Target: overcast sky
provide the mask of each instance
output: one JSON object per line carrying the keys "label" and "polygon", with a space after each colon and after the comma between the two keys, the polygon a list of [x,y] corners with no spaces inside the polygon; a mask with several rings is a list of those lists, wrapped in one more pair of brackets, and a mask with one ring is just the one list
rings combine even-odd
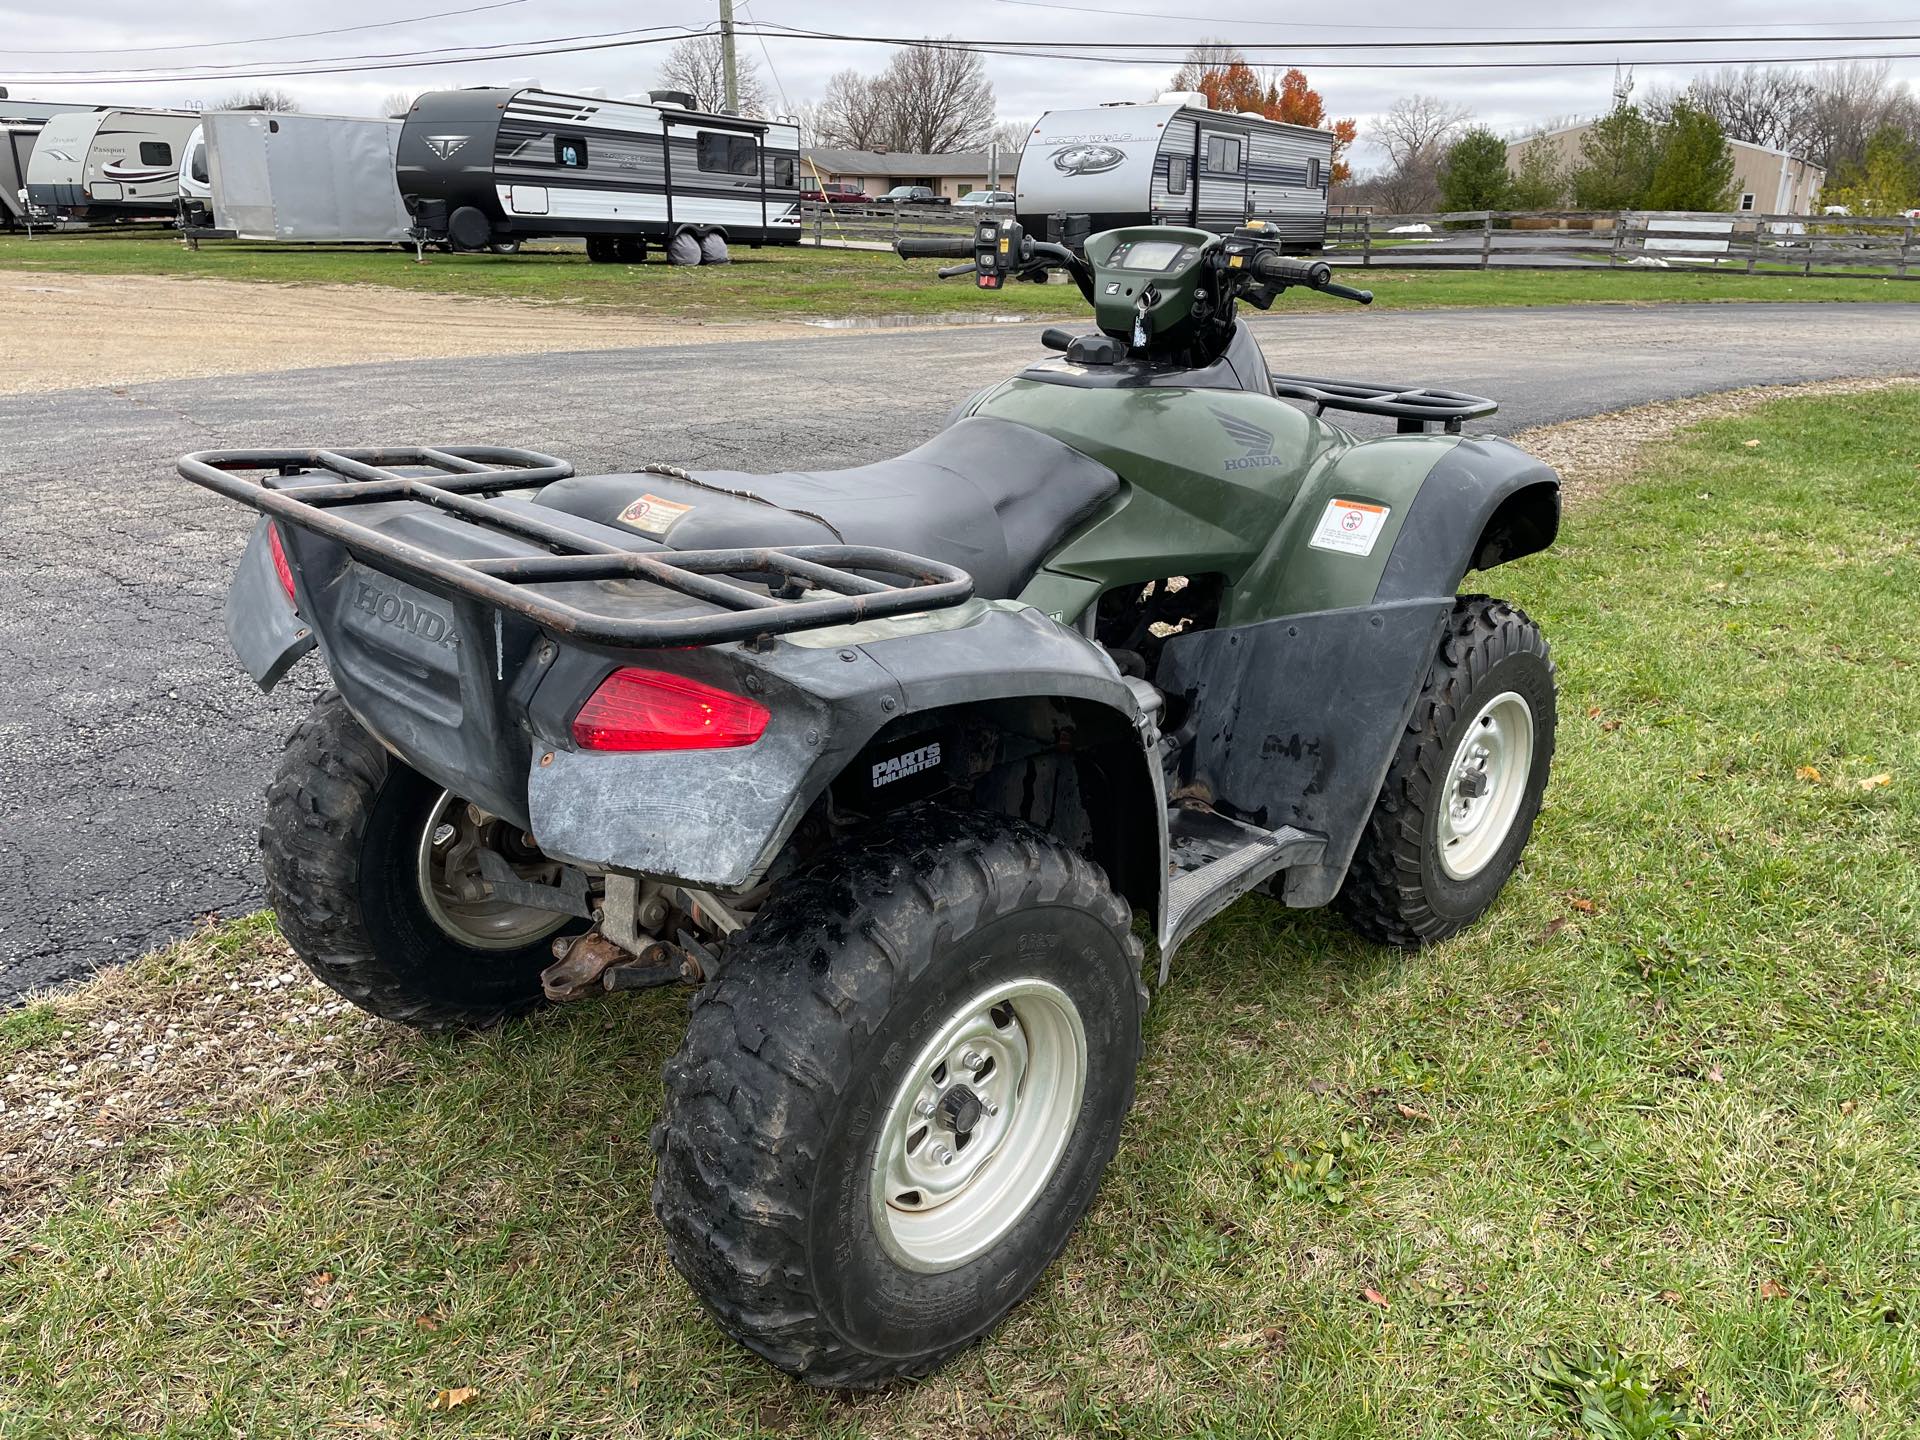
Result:
{"label": "overcast sky", "polygon": [[[1446,95],[1503,132],[1606,108],[1616,59],[1633,62],[1640,88],[1683,81],[1696,70],[1659,63],[1664,57],[1920,52],[1920,40],[1756,45],[1744,36],[1798,34],[1920,34],[1920,19],[1899,21],[1893,0],[1863,0],[1859,5],[1622,0],[1590,10],[1596,24],[1575,25],[1575,11],[1514,0],[1480,0],[1470,5],[1387,0],[1362,8],[1346,3],[1316,9],[1227,0],[948,0],[936,7],[875,0],[735,0],[740,19],[877,35],[945,34],[1008,41],[1120,39],[1186,45],[1207,38],[1291,47],[1335,117],[1356,117],[1365,143],[1368,118],[1412,90]],[[269,41],[260,37],[383,21],[485,4],[488,0],[333,0],[325,6],[269,6],[232,0],[92,0],[55,10],[48,0],[22,5],[0,3],[0,32],[31,50],[0,49],[0,78],[15,98],[148,104],[215,103],[245,85],[271,84],[288,91],[310,112],[369,113],[391,92],[513,82],[626,94],[651,86],[665,47],[652,46],[331,75],[239,80],[213,74],[184,84],[51,80],[45,72],[262,62],[253,69],[333,57],[520,42],[657,25],[709,23],[717,15],[714,0],[669,0],[641,5],[603,0],[516,0],[482,12],[307,38]],[[1152,97],[1177,61],[1115,64],[991,55],[985,60],[1003,119],[1030,120],[1045,109]],[[1601,61],[1594,69],[1389,69],[1380,60],[1452,61],[1448,53],[1314,54],[1311,41],[1536,37],[1594,35],[1617,43],[1555,52],[1555,58]],[[743,53],[757,61],[770,94],[792,104],[818,98],[830,74],[848,66],[875,68],[887,58],[883,46],[790,38],[742,38]],[[1645,35],[1707,37],[1715,43],[1682,48],[1627,44]],[[1541,51],[1483,52],[1484,60],[1538,60]],[[1920,80],[1920,61],[1903,60],[1895,73]]]}

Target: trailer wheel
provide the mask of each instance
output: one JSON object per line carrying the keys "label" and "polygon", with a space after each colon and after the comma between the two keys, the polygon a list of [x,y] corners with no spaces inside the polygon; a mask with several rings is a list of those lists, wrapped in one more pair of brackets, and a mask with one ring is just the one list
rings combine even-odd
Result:
{"label": "trailer wheel", "polygon": [[998,816],[921,809],[836,851],[784,883],[729,946],[725,971],[698,995],[684,1045],[669,1064],[653,1197],[673,1261],[724,1329],[775,1365],[816,1385],[859,1389],[929,1372],[991,1330],[1037,1284],[1092,1201],[1132,1099],[1144,994],[1129,911],[1095,866],[1051,834]]}
{"label": "trailer wheel", "polygon": [[628,264],[644,264],[647,257],[647,245],[644,237],[632,236],[621,236],[614,241],[614,254],[619,263]]}
{"label": "trailer wheel", "polygon": [[1336,903],[1356,930],[1381,943],[1412,949],[1450,937],[1481,916],[1516,869],[1542,802],[1555,745],[1556,689],[1554,668],[1542,633],[1526,614],[1506,601],[1483,596],[1459,597]]}
{"label": "trailer wheel", "polygon": [[585,248],[589,261],[595,263],[616,263],[619,259],[617,237],[596,235],[586,237]]}
{"label": "trailer wheel", "polygon": [[562,931],[585,929],[585,920],[461,893],[450,873],[456,845],[494,848],[531,879],[541,859],[506,822],[478,823],[461,801],[393,757],[355,720],[337,691],[323,694],[291,736],[271,786],[261,837],[267,896],[287,940],[317,978],[365,1010],[387,1019],[429,1030],[487,1026],[542,1003],[540,971],[552,961],[551,938]]}

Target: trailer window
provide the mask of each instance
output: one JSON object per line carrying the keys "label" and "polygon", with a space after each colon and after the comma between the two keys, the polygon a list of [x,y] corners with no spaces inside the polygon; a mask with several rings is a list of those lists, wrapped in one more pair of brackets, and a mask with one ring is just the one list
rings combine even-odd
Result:
{"label": "trailer window", "polygon": [[583,169],[589,166],[588,148],[584,138],[575,136],[555,135],[554,140],[555,163],[561,167]]}
{"label": "trailer window", "polygon": [[1176,195],[1187,193],[1190,165],[1190,157],[1183,155],[1170,157],[1168,169],[1167,187],[1169,194]]}
{"label": "trailer window", "polygon": [[773,161],[771,185],[777,189],[790,189],[796,187],[796,161],[790,157],[779,157]]}
{"label": "trailer window", "polygon": [[140,142],[139,150],[141,164],[153,166],[163,166],[172,164],[172,154],[170,145],[164,142]]}
{"label": "trailer window", "polygon": [[1241,142],[1238,137],[1216,136],[1207,137],[1206,154],[1206,168],[1215,173],[1236,173],[1240,170]]}
{"label": "trailer window", "polygon": [[1310,157],[1307,162],[1307,187],[1311,189],[1318,189],[1322,182],[1321,163],[1318,157]]}
{"label": "trailer window", "polygon": [[191,178],[196,182],[203,184],[210,183],[206,146],[203,144],[193,150],[190,163]]}
{"label": "trailer window", "polygon": [[754,140],[749,137],[710,133],[702,133],[697,136],[696,167],[703,172],[752,176],[757,173],[757,147]]}

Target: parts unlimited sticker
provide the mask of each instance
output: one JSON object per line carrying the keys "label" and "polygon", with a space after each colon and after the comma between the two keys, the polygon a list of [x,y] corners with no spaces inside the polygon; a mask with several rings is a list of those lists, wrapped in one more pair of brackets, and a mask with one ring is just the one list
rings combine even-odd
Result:
{"label": "parts unlimited sticker", "polygon": [[1330,501],[1309,543],[1310,547],[1360,556],[1370,555],[1391,512],[1388,507],[1345,498],[1336,498]]}
{"label": "parts unlimited sticker", "polygon": [[618,519],[629,526],[657,537],[664,537],[672,527],[692,506],[671,501],[648,493],[641,496],[620,512]]}

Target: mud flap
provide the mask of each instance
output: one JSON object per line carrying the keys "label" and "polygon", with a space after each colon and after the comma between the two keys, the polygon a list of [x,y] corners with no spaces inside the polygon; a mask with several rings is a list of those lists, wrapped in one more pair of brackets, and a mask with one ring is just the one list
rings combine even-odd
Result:
{"label": "mud flap", "polygon": [[256,524],[230,586],[225,603],[225,623],[230,642],[241,663],[263,691],[271,691],[292,665],[316,645],[311,628],[301,620],[280,584],[272,558],[267,519]]}
{"label": "mud flap", "polygon": [[1283,899],[1293,907],[1325,905],[1337,892],[1418,695],[1452,604],[1450,595],[1310,613],[1173,638],[1164,649],[1160,674],[1163,688],[1199,720],[1187,783],[1203,786],[1218,808],[1269,831],[1288,825],[1327,837],[1320,862],[1288,869]]}

